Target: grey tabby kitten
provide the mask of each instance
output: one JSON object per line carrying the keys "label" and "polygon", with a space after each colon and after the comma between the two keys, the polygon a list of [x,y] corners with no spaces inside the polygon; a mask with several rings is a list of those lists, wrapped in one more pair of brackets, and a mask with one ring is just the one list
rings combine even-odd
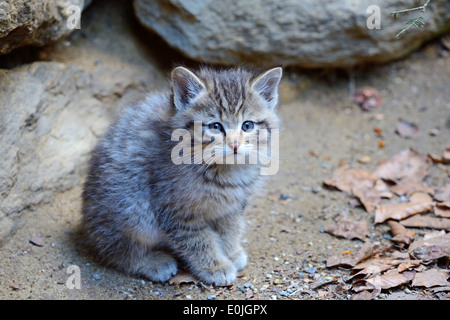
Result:
{"label": "grey tabby kitten", "polygon": [[[171,72],[171,90],[147,96],[145,100],[124,110],[94,149],[83,193],[83,215],[81,241],[82,247],[94,253],[101,262],[132,275],[144,277],[154,281],[165,282],[176,274],[178,262],[203,282],[218,285],[230,285],[236,278],[237,272],[247,265],[247,256],[241,245],[241,238],[244,226],[243,211],[248,201],[257,190],[261,182],[260,164],[219,164],[214,161],[219,156],[256,153],[254,144],[248,144],[249,136],[258,134],[259,130],[278,128],[279,120],[275,112],[278,99],[278,86],[282,73],[281,67],[258,73],[238,68],[216,71],[204,67],[194,72],[180,66]],[[171,157],[173,149],[179,141],[172,141],[172,132],[181,128],[192,134],[192,145],[201,144],[201,150],[214,139],[223,141],[223,147],[210,157],[206,156],[200,163],[174,164]],[[201,121],[202,136],[193,133],[195,121]],[[192,157],[198,160],[199,154],[193,152]]]}

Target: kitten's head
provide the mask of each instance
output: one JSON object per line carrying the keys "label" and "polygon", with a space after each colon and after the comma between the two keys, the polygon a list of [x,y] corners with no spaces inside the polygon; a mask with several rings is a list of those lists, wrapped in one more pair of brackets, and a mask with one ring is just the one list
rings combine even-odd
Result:
{"label": "kitten's head", "polygon": [[209,68],[201,68],[195,72],[183,67],[177,67],[172,71],[171,78],[172,82],[173,104],[175,111],[175,117],[178,127],[187,129],[191,131],[194,144],[202,144],[204,163],[222,163],[223,157],[243,157],[258,154],[258,145],[266,144],[272,130],[279,128],[279,120],[275,111],[278,101],[278,87],[282,74],[282,69],[278,67],[260,72],[250,71],[240,68],[234,68],[223,70],[213,70]]}

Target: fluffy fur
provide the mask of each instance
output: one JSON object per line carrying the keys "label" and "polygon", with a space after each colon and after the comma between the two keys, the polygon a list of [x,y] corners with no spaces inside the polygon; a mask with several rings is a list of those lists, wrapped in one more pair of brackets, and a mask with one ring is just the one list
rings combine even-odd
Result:
{"label": "fluffy fur", "polygon": [[[241,236],[244,228],[243,211],[248,201],[257,190],[261,183],[260,164],[218,164],[213,161],[221,154],[258,152],[246,142],[249,135],[257,134],[260,129],[278,129],[278,119],[275,110],[278,99],[277,90],[281,75],[281,67],[258,73],[238,68],[217,71],[207,68],[192,71],[182,67],[173,69],[171,76],[171,90],[147,96],[142,102],[124,109],[116,121],[99,142],[93,152],[83,194],[83,213],[81,246],[94,254],[103,263],[133,275],[147,278],[153,281],[165,282],[177,273],[178,264],[183,265],[203,282],[218,285],[228,285],[234,281],[238,271],[247,265],[247,256],[241,245]],[[213,139],[223,139],[225,145],[215,155],[202,160],[200,164],[174,164],[171,158],[171,152],[178,142],[171,139],[172,132],[179,128],[187,130],[192,134],[192,144],[199,143],[204,147]],[[210,123],[221,123],[225,129],[236,129],[232,136],[208,129]],[[195,141],[194,121],[204,122],[201,141]],[[249,132],[241,130],[242,123],[251,119],[256,126]],[[194,152],[193,159],[201,156]]]}

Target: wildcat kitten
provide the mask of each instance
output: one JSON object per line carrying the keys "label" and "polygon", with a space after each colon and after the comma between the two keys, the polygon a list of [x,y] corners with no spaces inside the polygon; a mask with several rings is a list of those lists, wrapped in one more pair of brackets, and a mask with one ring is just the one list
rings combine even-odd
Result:
{"label": "wildcat kitten", "polygon": [[[256,153],[256,145],[248,143],[250,137],[263,130],[277,129],[279,121],[275,111],[278,98],[278,86],[282,73],[281,68],[276,68],[260,73],[239,68],[217,71],[207,68],[192,71],[179,66],[171,72],[171,91],[150,95],[142,102],[125,109],[94,149],[83,193],[83,213],[81,245],[96,255],[101,262],[133,275],[145,277],[153,281],[165,282],[177,273],[177,263],[181,263],[203,282],[218,285],[228,285],[234,281],[238,271],[247,265],[247,256],[241,245],[241,237],[244,226],[243,211],[248,201],[258,188],[261,181],[260,164],[219,164],[214,161],[220,156]],[[172,141],[172,133],[180,128],[192,134],[192,146],[200,145],[200,152],[213,140],[223,141],[222,146],[212,155],[198,162],[200,154],[193,152],[194,163],[174,164],[171,158],[173,149],[179,141]],[[195,135],[194,124],[201,122],[202,135]]]}

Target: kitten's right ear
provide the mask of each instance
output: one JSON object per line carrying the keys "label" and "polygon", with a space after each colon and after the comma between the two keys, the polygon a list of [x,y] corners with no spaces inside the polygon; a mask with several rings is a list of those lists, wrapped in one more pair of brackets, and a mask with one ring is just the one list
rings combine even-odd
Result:
{"label": "kitten's right ear", "polygon": [[192,72],[186,68],[182,67],[176,67],[171,74],[171,78],[174,101],[175,108],[179,111],[185,110],[188,107],[203,94],[206,92],[206,87],[204,83]]}
{"label": "kitten's right ear", "polygon": [[278,102],[278,86],[280,82],[282,75],[282,67],[276,67],[265,72],[261,74],[253,81],[251,85],[253,89],[260,95],[262,99],[270,108],[274,108]]}

